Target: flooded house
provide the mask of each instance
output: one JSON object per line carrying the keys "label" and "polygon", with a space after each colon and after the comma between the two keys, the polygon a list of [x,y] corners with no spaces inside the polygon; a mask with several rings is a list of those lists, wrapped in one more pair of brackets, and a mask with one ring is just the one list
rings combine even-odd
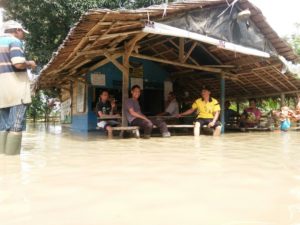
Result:
{"label": "flooded house", "polygon": [[[112,94],[117,101],[120,112],[124,110],[122,102],[129,96],[130,87],[136,84],[140,85],[143,91],[141,102],[143,111],[148,115],[153,115],[164,110],[164,102],[168,93],[174,90],[180,102],[190,101],[199,97],[202,85],[207,85],[211,87],[213,97],[219,99],[223,110],[225,99],[230,99],[237,102],[250,97],[259,97],[280,96],[283,100],[285,96],[294,95],[300,91],[300,80],[287,69],[286,62],[296,63],[298,58],[286,41],[279,37],[267,22],[260,9],[247,0],[236,1],[214,0],[182,1],[133,10],[122,9],[114,11],[106,9],[96,9],[86,12],[70,31],[65,40],[46,67],[42,70],[38,83],[40,89],[55,88],[60,90],[60,96],[62,103],[62,112],[67,121],[71,123],[72,130],[87,132],[95,129],[97,120],[95,108],[101,90],[106,89]],[[122,121],[123,127],[127,125],[124,115]],[[224,111],[221,115],[221,121],[224,122]]]}

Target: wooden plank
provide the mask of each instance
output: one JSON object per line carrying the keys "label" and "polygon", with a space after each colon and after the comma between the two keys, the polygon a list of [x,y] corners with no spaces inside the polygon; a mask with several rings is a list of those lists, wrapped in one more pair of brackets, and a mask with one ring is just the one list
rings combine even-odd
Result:
{"label": "wooden plank", "polygon": [[120,127],[112,127],[112,130],[120,131],[129,130],[136,130],[140,128],[136,126],[128,126],[122,127],[124,126]]}
{"label": "wooden plank", "polygon": [[197,70],[205,71],[210,72],[217,73],[221,73],[222,71],[221,69],[211,68],[212,67],[202,66],[194,65],[183,63],[167,60],[163,59],[140,54],[132,53],[132,56],[138,58],[144,59],[157,62],[168,64],[182,67],[191,68]]}
{"label": "wooden plank", "polygon": [[194,128],[194,125],[189,125],[182,124],[178,125],[167,125],[168,128]]}

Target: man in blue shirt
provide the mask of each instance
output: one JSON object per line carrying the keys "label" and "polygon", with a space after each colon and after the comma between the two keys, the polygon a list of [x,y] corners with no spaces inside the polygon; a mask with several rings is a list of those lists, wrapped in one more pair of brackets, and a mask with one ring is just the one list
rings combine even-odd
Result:
{"label": "man in blue shirt", "polygon": [[27,107],[31,102],[30,83],[27,72],[27,69],[33,69],[37,66],[34,61],[27,61],[25,57],[22,40],[25,38],[25,33],[29,33],[18,22],[10,20],[4,23],[4,34],[0,35],[0,154],[3,153],[9,155],[13,155],[20,154],[23,125],[25,121],[25,115]]}

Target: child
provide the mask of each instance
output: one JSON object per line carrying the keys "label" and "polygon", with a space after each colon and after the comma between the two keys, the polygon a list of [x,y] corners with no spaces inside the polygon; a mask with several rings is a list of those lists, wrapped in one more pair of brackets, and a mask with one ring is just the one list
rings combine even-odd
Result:
{"label": "child", "polygon": [[279,117],[281,122],[280,126],[280,130],[283,131],[288,131],[288,129],[289,129],[291,125],[290,118],[293,117],[294,113],[294,112],[289,109],[289,107],[285,106],[281,108],[280,117]]}

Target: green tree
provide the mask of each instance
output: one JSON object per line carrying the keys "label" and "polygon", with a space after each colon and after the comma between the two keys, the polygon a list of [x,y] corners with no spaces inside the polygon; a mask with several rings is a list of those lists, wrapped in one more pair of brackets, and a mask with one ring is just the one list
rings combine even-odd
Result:
{"label": "green tree", "polygon": [[43,103],[42,96],[40,92],[39,92],[33,97],[32,98],[32,102],[27,112],[27,116],[32,119],[33,119],[33,122],[37,122],[36,121],[41,115],[42,117],[42,107]]}
{"label": "green tree", "polygon": [[287,37],[284,38],[291,44],[291,45],[295,51],[297,55],[298,54],[300,57],[300,23],[296,23],[295,25],[296,31],[291,35]]}
{"label": "green tree", "polygon": [[27,115],[29,118],[33,119],[33,122],[36,122],[37,119],[42,118],[43,118],[46,123],[49,122],[49,118],[51,114],[53,111],[55,105],[54,104],[56,101],[59,94],[57,90],[42,90],[37,92],[35,96],[32,98],[32,102],[28,110]]}
{"label": "green tree", "polygon": [[[88,10],[94,8],[107,8],[111,9],[126,8],[130,9],[142,7],[146,7],[153,4],[161,4],[167,0],[0,0],[0,7],[3,7],[6,11],[6,19],[12,19],[22,22],[30,32],[27,38],[26,45],[26,51],[27,57],[36,61],[40,67],[44,66],[50,59],[61,43],[62,43],[70,29],[79,19],[82,14]],[[29,116],[35,120],[42,115],[47,122],[54,106],[49,101],[58,96],[58,92],[46,90],[46,91],[38,92],[36,96],[34,97],[28,113]]]}
{"label": "green tree", "polygon": [[45,65],[50,59],[53,53],[63,41],[71,27],[78,21],[80,16],[89,9],[94,8],[107,8],[111,9],[124,8],[137,8],[165,2],[164,0],[87,0],[4,0],[0,3],[0,7],[3,7],[7,10],[6,19],[14,19],[22,22],[30,32],[27,39],[27,56],[37,61],[40,66]]}

